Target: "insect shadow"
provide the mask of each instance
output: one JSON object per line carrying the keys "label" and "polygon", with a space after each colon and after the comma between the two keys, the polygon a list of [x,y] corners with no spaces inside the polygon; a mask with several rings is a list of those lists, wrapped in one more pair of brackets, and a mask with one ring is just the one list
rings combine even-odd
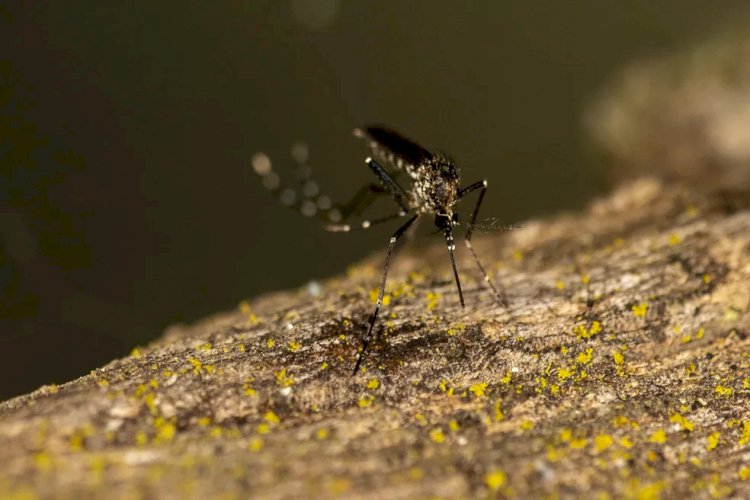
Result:
{"label": "insect shadow", "polygon": [[[491,281],[472,244],[471,237],[488,184],[486,179],[461,187],[459,170],[452,159],[444,154],[431,152],[396,132],[380,126],[370,126],[353,130],[354,135],[366,141],[372,156],[366,158],[365,162],[379,182],[363,185],[346,204],[336,204],[328,197],[319,193],[319,187],[311,178],[311,169],[307,163],[307,147],[298,143],[292,150],[292,156],[296,163],[300,187],[296,189],[283,185],[268,156],[257,152],[252,159],[252,167],[262,178],[263,185],[284,204],[309,217],[317,217],[325,222],[324,229],[333,232],[347,232],[367,229],[392,220],[408,218],[393,234],[389,241],[377,301],[352,374],[359,370],[372,337],[373,329],[382,305],[389,266],[395,245],[413,224],[424,216],[434,216],[434,224],[444,236],[461,306],[465,307],[463,293],[455,262],[454,227],[460,225],[454,208],[458,202],[471,193],[480,191],[465,233],[464,241],[484,279],[498,301],[504,307],[508,307],[505,297]],[[365,219],[356,224],[352,222],[379,197],[388,196],[396,204],[396,212],[373,220]],[[408,184],[406,188],[395,179],[404,173],[408,178]]]}

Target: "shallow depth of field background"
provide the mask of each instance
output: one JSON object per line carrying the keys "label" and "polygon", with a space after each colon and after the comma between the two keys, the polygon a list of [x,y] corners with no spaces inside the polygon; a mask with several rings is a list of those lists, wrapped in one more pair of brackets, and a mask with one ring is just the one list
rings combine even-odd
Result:
{"label": "shallow depth of field background", "polygon": [[214,2],[18,2],[0,7],[0,357],[0,400],[46,384],[70,380],[158,336],[169,323],[194,321],[208,314],[236,306],[240,299],[336,274],[372,251],[382,251],[393,227],[349,235],[324,233],[316,223],[279,206],[263,189],[249,166],[252,153],[263,150],[282,174],[293,141],[307,141],[318,180],[334,199],[344,199],[371,177],[363,162],[367,149],[350,135],[353,127],[371,123],[386,124],[428,146],[451,152],[468,182],[488,177],[491,185],[481,214],[508,223],[558,210],[578,208],[603,190],[579,124],[583,106],[628,60],[669,51],[699,39],[744,11],[743,1],[672,0],[484,1],[283,0]]}

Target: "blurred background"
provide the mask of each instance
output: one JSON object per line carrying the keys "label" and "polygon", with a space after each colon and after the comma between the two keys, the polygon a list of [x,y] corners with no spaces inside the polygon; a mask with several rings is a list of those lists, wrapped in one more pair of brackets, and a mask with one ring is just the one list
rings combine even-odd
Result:
{"label": "blurred background", "polygon": [[250,167],[251,154],[262,149],[280,172],[291,175],[290,146],[301,139],[308,144],[316,179],[335,200],[344,200],[371,177],[363,162],[367,148],[351,136],[351,128],[370,123],[386,124],[427,146],[451,152],[468,182],[487,177],[491,183],[482,214],[505,223],[581,206],[603,191],[579,121],[586,104],[625,62],[682,47],[745,11],[746,1],[670,0],[485,1],[291,0],[203,2],[183,0],[179,2],[13,2],[0,4],[0,352],[0,400],[46,384],[70,380],[157,337],[170,323],[191,321],[235,306],[241,299],[331,276],[371,252],[381,252],[393,227],[350,235],[324,233],[316,223],[278,205],[264,189]]}

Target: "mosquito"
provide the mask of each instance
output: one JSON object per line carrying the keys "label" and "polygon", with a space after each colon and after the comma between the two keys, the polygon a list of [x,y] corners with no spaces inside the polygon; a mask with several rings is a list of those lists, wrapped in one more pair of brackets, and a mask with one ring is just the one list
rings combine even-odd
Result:
{"label": "mosquito", "polygon": [[[334,204],[329,197],[319,194],[319,187],[311,178],[311,169],[307,162],[307,147],[298,143],[292,150],[292,156],[298,166],[299,190],[283,186],[268,157],[262,153],[255,154],[252,159],[253,169],[262,177],[263,185],[286,205],[309,217],[315,216],[325,221],[324,229],[333,232],[345,232],[368,229],[392,220],[408,218],[391,236],[388,244],[377,301],[359,352],[352,375],[358,372],[370,343],[376,321],[382,305],[389,267],[394,249],[400,238],[422,217],[433,216],[439,232],[443,233],[461,306],[466,307],[454,256],[455,248],[454,227],[459,225],[458,213],[454,209],[457,203],[471,193],[480,191],[465,233],[464,242],[488,286],[503,307],[508,307],[505,298],[495,286],[481,263],[471,242],[472,233],[488,184],[487,180],[481,180],[461,188],[460,173],[453,160],[443,153],[433,153],[391,129],[379,126],[369,126],[353,130],[354,136],[365,140],[372,154],[364,161],[377,178],[378,183],[369,183],[359,189],[347,204]],[[373,203],[379,195],[388,195],[396,205],[396,211],[384,217],[362,220],[356,225],[351,221]],[[404,173],[408,177],[409,185],[405,189],[396,179]]]}

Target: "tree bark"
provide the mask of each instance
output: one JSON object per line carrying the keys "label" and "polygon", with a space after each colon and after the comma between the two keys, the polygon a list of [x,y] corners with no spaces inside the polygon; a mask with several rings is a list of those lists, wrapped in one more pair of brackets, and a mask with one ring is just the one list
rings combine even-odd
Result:
{"label": "tree bark", "polygon": [[389,278],[388,301],[376,326],[380,333],[357,376],[350,376],[372,306],[371,293],[379,280],[381,254],[322,284],[260,297],[239,308],[191,326],[172,327],[161,339],[68,384],[47,387],[0,404],[0,496],[206,496],[281,498],[320,496],[374,497],[573,496],[596,492],[617,496],[750,495],[750,367],[748,329],[750,222],[748,211],[728,209],[720,197],[701,195],[643,178],[592,204],[585,213],[563,215],[547,221],[529,221],[519,230],[477,239],[477,250],[508,299],[507,308],[497,303],[466,256],[459,261],[466,292],[466,309],[459,307],[443,245],[399,253]]}

